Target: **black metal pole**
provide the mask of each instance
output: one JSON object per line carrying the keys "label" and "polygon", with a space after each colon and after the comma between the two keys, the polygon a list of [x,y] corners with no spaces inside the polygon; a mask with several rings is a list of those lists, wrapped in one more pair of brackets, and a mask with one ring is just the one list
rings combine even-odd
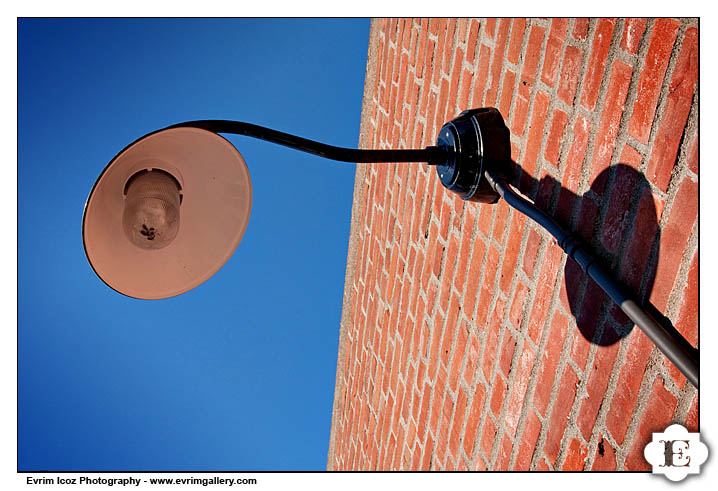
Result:
{"label": "black metal pole", "polygon": [[602,268],[593,255],[583,248],[571,234],[565,231],[548,215],[539,209],[532,203],[517,194],[491,169],[486,169],[484,175],[493,188],[509,205],[538,223],[546,229],[557,241],[559,245],[566,253],[570,257],[575,260],[620,307],[624,312],[649,338],[697,389],[699,382],[699,365],[696,356],[692,353],[645,311],[637,302],[627,295],[621,286]]}
{"label": "black metal pole", "polygon": [[447,156],[446,150],[440,147],[432,146],[421,149],[399,149],[395,150],[367,149],[355,149],[332,146],[253,124],[243,122],[227,120],[198,120],[179,123],[165,129],[185,127],[192,127],[204,129],[217,133],[227,133],[247,136],[275,143],[333,160],[356,163],[403,162],[427,162],[433,165],[446,160]]}

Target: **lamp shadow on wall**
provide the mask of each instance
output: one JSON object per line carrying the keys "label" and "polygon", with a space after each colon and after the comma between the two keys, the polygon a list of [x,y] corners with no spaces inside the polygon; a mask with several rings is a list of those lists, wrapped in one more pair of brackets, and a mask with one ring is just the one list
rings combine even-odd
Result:
{"label": "lamp shadow on wall", "polygon": [[[664,315],[649,302],[655,280],[660,251],[661,231],[650,186],[645,176],[629,165],[622,163],[610,166],[594,178],[588,191],[579,195],[567,189],[548,174],[538,180],[524,172],[512,159],[509,164],[512,178],[507,180],[524,195],[534,200],[536,206],[552,216],[556,222],[583,242],[599,261],[625,288],[627,293],[631,296],[688,351],[698,353]],[[629,334],[635,325],[613,301],[580,267],[573,259],[567,258],[564,270],[564,285],[569,308],[583,337],[590,342],[602,346],[610,346]],[[604,322],[611,318],[615,322]],[[554,240],[552,247],[558,247]]]}

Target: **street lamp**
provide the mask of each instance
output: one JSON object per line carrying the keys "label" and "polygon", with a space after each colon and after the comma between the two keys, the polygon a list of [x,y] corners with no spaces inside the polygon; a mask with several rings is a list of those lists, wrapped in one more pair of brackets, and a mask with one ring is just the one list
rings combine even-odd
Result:
{"label": "street lamp", "polygon": [[697,388],[698,384],[698,355],[659,324],[608,274],[590,252],[546,214],[507,186],[510,158],[509,131],[496,108],[480,108],[465,111],[442,127],[435,145],[423,149],[379,150],[348,149],[327,145],[248,123],[222,120],[208,120],[183,122],[149,134],[133,142],[112,159],[97,180],[86,203],[83,220],[83,241],[88,260],[95,272],[108,286],[127,296],[145,299],[159,299],[179,295],[201,284],[218,271],[234,252],[246,229],[251,209],[252,193],[250,176],[245,162],[238,150],[218,133],[240,134],[287,146],[333,160],[362,163],[395,162],[426,162],[435,167],[442,185],[465,200],[483,203],[495,203],[501,198],[518,211],[527,215],[546,229],[569,256],[577,262]]}

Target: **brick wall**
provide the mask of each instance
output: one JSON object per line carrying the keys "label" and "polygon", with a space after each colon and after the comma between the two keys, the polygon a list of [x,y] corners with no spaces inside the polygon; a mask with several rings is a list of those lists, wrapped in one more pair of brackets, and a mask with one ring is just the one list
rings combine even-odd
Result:
{"label": "brick wall", "polygon": [[[575,264],[569,260],[546,232],[502,202],[491,206],[466,203],[443,189],[432,168],[422,164],[371,164],[357,167],[328,469],[589,470],[648,470],[642,451],[654,432],[676,421],[696,432],[698,423],[698,392]],[[365,148],[420,148],[434,144],[440,126],[466,108],[496,106],[510,128],[515,187],[584,239],[623,282],[655,307],[662,323],[673,326],[697,347],[698,275],[697,227],[698,183],[698,22],[693,19],[380,19],[372,21],[360,141]]]}

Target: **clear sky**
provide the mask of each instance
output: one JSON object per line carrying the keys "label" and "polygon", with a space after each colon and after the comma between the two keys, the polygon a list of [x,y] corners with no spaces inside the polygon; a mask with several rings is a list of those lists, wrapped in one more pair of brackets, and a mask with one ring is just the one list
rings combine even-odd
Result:
{"label": "clear sky", "polygon": [[20,19],[18,27],[18,470],[322,470],[326,468],[355,167],[245,137],[228,135],[247,161],[253,184],[253,207],[248,229],[235,254],[222,269],[202,286],[170,300],[137,301],[115,292],[96,277],[85,257],[81,234],[82,208],[96,178],[115,153],[142,135],[177,122],[196,119],[233,119],[258,124],[338,146],[357,147],[369,29],[369,19],[58,19]]}

